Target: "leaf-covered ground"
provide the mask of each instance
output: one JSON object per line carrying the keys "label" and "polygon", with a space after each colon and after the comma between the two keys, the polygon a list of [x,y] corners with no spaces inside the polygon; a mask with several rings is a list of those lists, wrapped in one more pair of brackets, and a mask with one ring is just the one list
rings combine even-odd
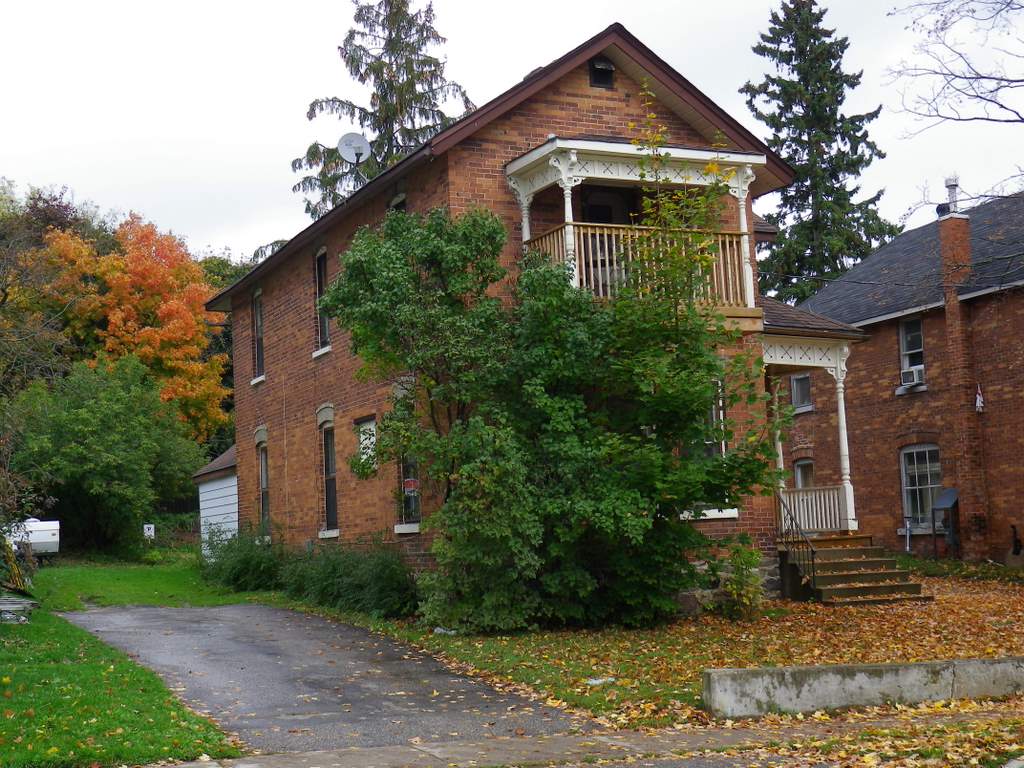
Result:
{"label": "leaf-covered ground", "polygon": [[734,623],[718,617],[705,617],[650,630],[613,628],[593,631],[536,632],[504,637],[449,636],[393,624],[389,631],[443,656],[455,666],[503,684],[526,685],[552,701],[589,711],[613,726],[650,726],[707,719],[695,706],[699,703],[701,674],[704,668],[770,666],[798,664],[863,663],[1024,655],[1024,585],[946,578],[926,580],[925,591],[935,595],[935,602],[859,607],[829,607],[811,603],[772,603],[766,616],[752,623]]}
{"label": "leaf-covered ground", "polygon": [[142,764],[170,758],[191,759],[203,755],[232,757],[240,752],[212,722],[193,713],[173,697],[157,676],[68,622],[43,610],[37,610],[27,625],[0,625],[0,763],[6,768]]}

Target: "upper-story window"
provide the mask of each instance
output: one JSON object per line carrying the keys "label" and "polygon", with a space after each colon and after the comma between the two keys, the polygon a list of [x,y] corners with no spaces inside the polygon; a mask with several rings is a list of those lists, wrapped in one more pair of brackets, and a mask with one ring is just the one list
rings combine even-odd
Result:
{"label": "upper-story window", "polygon": [[265,374],[264,351],[264,318],[262,296],[262,292],[258,290],[253,294],[251,304],[252,326],[252,360],[253,380],[261,379]]}
{"label": "upper-story window", "polygon": [[610,89],[614,88],[614,74],[615,68],[613,63],[607,58],[603,56],[596,56],[589,61],[589,67],[590,86]]}
{"label": "upper-story window", "polygon": [[809,411],[813,408],[811,397],[811,378],[809,374],[795,375],[790,377],[791,389],[791,403],[797,413]]}
{"label": "upper-story window", "polygon": [[327,249],[321,249],[315,259],[315,279],[317,323],[317,350],[326,349],[330,344],[329,325],[329,316],[320,309],[320,301],[323,297],[327,288]]}
{"label": "upper-story window", "polygon": [[911,386],[924,383],[925,379],[923,348],[923,333],[922,320],[918,318],[903,320],[900,324],[901,380],[901,386]]}

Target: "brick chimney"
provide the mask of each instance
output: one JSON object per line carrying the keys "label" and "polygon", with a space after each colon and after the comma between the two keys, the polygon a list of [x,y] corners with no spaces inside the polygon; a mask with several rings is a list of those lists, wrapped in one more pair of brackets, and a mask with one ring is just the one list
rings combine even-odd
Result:
{"label": "brick chimney", "polygon": [[974,371],[971,350],[970,307],[960,301],[958,288],[971,277],[970,219],[959,210],[958,179],[952,177],[945,180],[949,202],[937,206],[941,279],[943,290],[949,389],[952,402],[953,435],[955,440],[956,486],[959,490],[961,547],[964,558],[981,559],[990,556],[988,544],[988,500],[981,421],[984,416],[976,411],[975,400],[978,384]]}

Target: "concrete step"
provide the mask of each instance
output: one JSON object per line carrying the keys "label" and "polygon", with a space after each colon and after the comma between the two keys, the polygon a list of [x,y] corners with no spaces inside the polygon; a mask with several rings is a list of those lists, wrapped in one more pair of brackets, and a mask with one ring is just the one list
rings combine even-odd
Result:
{"label": "concrete step", "polygon": [[838,548],[861,547],[869,547],[873,546],[873,539],[871,535],[863,534],[848,534],[850,535],[827,536],[812,535],[809,537],[817,548]]}
{"label": "concrete step", "polygon": [[886,552],[882,547],[866,546],[859,546],[857,547],[827,547],[816,549],[815,555],[816,561],[843,560],[862,558],[885,558]]}
{"label": "concrete step", "polygon": [[836,606],[866,606],[905,603],[925,603],[934,601],[933,595],[889,595],[843,598],[833,598],[820,601],[823,605]]}
{"label": "concrete step", "polygon": [[814,589],[815,595],[819,600],[824,601],[836,599],[901,595],[912,596],[920,595],[922,590],[921,584],[917,583],[904,582],[902,583],[862,583],[827,586],[819,586]]}
{"label": "concrete step", "polygon": [[846,571],[832,572],[816,571],[816,586],[838,586],[851,583],[904,582],[910,582],[910,571],[890,569]]}
{"label": "concrete step", "polygon": [[856,559],[816,561],[816,570],[817,574],[843,573],[863,571],[892,570],[897,570],[897,560],[893,558],[860,558]]}

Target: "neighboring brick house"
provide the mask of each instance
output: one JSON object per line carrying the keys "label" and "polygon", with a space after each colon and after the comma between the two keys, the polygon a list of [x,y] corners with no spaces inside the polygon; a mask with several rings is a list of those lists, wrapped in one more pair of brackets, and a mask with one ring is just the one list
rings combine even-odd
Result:
{"label": "neighboring brick house", "polygon": [[[803,303],[800,307],[855,326],[869,334],[848,363],[846,402],[860,530],[893,549],[906,547],[905,517],[910,520],[911,546],[919,552],[932,553],[931,504],[941,488],[955,488],[959,495],[959,538],[963,557],[1003,559],[1012,543],[1011,524],[1024,532],[1024,402],[1021,397],[1024,386],[1024,291],[1024,194],[996,199],[963,212],[958,210],[956,181],[949,179],[950,203],[939,206],[939,219],[900,235]],[[825,377],[814,374],[790,379],[788,388],[798,412],[784,451],[785,466],[793,472],[795,482],[832,483],[839,481],[834,440],[835,400]]]}
{"label": "neighboring brick house", "polygon": [[[259,523],[261,516],[293,546],[332,538],[350,542],[378,533],[400,544],[410,557],[424,556],[427,543],[419,531],[421,498],[413,466],[382,466],[374,479],[358,480],[349,472],[347,457],[375,438],[376,420],[387,407],[391,386],[356,379],[359,360],[350,353],[347,335],[315,311],[317,297],[338,272],[338,260],[357,228],[377,222],[393,206],[419,213],[443,205],[455,216],[475,207],[489,208],[505,221],[509,235],[502,262],[514,272],[525,245],[575,264],[577,283],[607,297],[622,269],[623,247],[636,231],[629,224],[641,185],[630,123],[645,119],[640,83],[645,80],[657,99],[654,110],[667,127],[667,167],[678,183],[703,184],[700,170],[712,158],[735,172],[719,237],[721,249],[712,277],[720,308],[743,333],[744,346],[772,346],[772,316],[783,315],[774,349],[805,336],[836,365],[840,365],[853,329],[767,301],[763,309],[756,296],[755,240],[771,233],[752,213],[751,200],[791,183],[793,171],[761,142],[617,23],[546,67],[534,71],[515,86],[446,129],[300,233],[248,275],[210,300],[209,309],[233,314],[239,520],[242,525]],[[776,528],[774,500],[763,495],[743,500],[736,509],[714,510],[700,524],[713,535],[746,530],[767,550],[774,548]]]}

